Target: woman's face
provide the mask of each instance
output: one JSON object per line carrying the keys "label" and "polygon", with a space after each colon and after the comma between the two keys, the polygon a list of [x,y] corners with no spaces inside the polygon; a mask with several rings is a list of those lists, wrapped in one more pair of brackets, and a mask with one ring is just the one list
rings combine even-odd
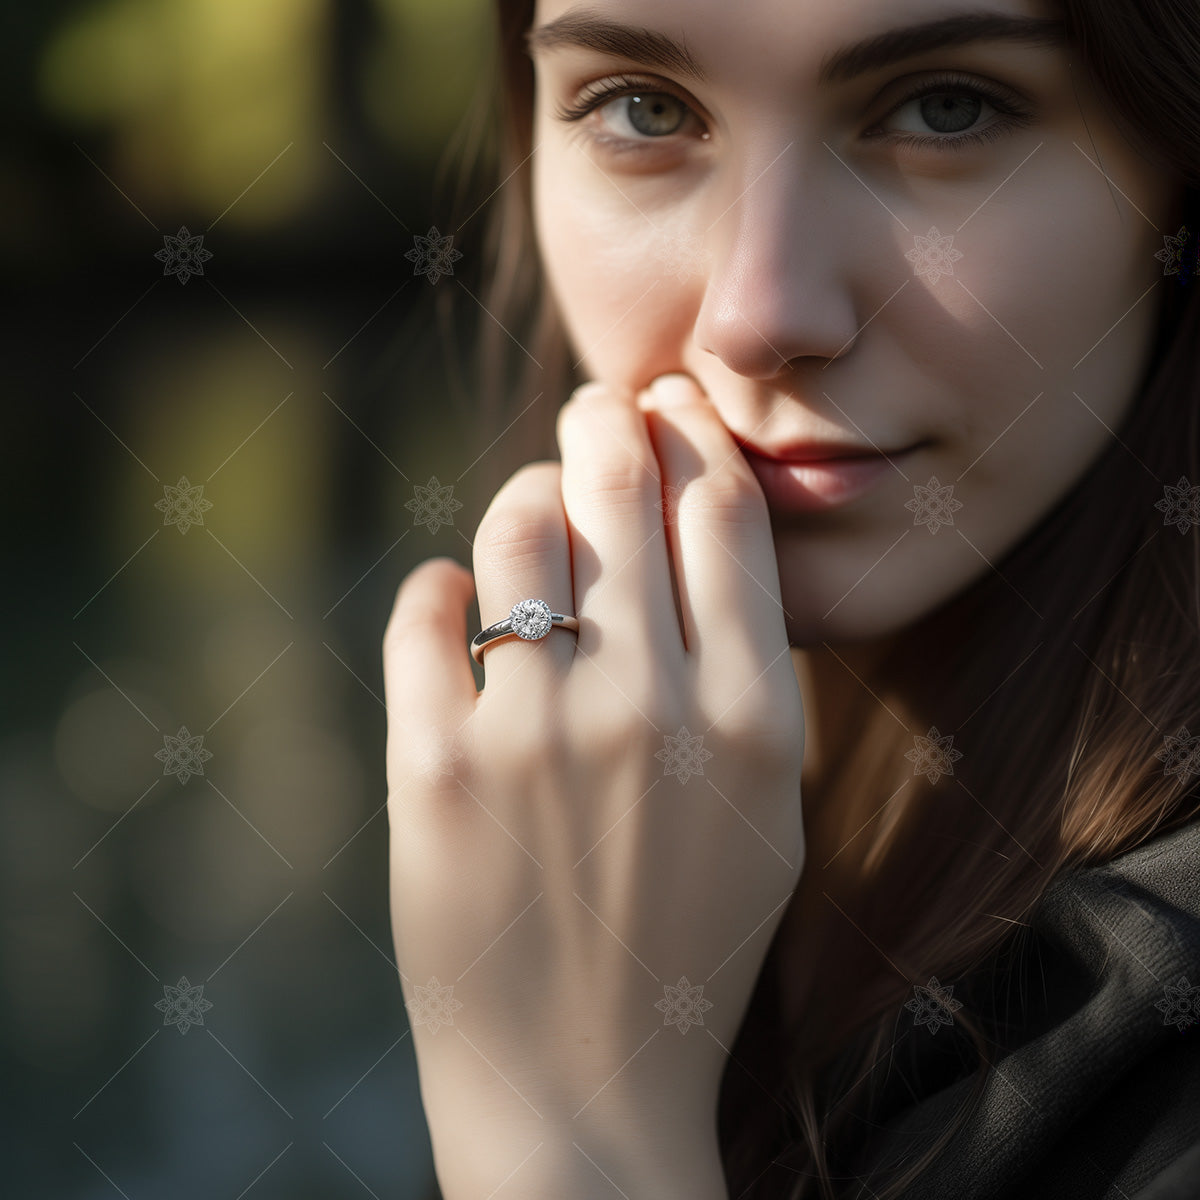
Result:
{"label": "woman's face", "polygon": [[[685,371],[698,381],[765,484],[791,643],[797,647],[887,636],[934,609],[992,567],[1071,489],[1118,431],[1146,362],[1161,293],[1163,233],[1174,233],[1178,188],[1122,139],[1077,58],[1048,35],[1014,37],[1016,22],[1049,21],[1052,11],[1021,0],[747,0],[662,0],[651,7],[631,0],[537,0],[532,48],[537,78],[532,167],[537,235],[547,276],[584,375],[641,389],[662,372]],[[814,470],[777,491],[753,451],[788,458],[798,442],[842,442],[889,453],[869,487],[849,499],[813,499]]]}

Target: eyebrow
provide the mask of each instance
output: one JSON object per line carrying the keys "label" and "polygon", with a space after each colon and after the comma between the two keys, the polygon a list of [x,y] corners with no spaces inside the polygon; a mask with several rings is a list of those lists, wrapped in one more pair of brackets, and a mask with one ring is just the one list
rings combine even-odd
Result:
{"label": "eyebrow", "polygon": [[533,52],[567,46],[591,49],[617,57],[627,58],[643,64],[673,71],[701,82],[707,77],[700,65],[683,44],[661,33],[649,29],[625,25],[602,18],[585,9],[572,9],[553,21],[530,29],[525,35],[528,51]]}
{"label": "eyebrow", "polygon": [[[1065,22],[1056,19],[1024,17],[986,11],[956,14],[890,30],[840,49],[823,59],[817,76],[820,84],[843,82],[931,50],[983,41],[1008,41],[1052,47],[1062,46],[1066,40]],[[566,46],[589,49],[675,72],[701,82],[708,76],[684,44],[651,29],[625,25],[602,18],[586,9],[573,9],[550,22],[527,31],[525,36],[529,53]]]}

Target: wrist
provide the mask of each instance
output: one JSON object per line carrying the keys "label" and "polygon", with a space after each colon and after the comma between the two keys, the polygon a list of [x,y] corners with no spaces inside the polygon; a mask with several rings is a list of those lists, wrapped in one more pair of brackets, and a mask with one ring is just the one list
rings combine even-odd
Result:
{"label": "wrist", "polygon": [[428,1123],[442,1200],[483,1200],[487,1197],[520,1196],[528,1200],[609,1200],[623,1193],[630,1200],[729,1200],[714,1127],[676,1124],[668,1107],[647,1104],[643,1111],[631,1112],[621,1127],[594,1121],[545,1118],[539,1121],[532,1113],[496,1112],[482,1120],[447,1119]]}

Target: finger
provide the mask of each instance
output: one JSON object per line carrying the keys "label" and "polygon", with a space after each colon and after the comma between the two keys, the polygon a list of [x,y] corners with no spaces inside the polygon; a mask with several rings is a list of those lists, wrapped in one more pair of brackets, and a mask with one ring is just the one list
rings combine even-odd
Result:
{"label": "finger", "polygon": [[676,577],[688,651],[700,659],[699,674],[704,677],[706,662],[727,672],[732,657],[760,668],[788,645],[769,510],[756,478],[708,399],[694,380],[680,373],[660,377],[638,401],[648,405],[649,431],[667,483],[678,490],[666,527]]}
{"label": "finger", "polygon": [[637,407],[633,391],[595,383],[580,388],[560,411],[556,427],[562,460],[562,494],[571,536],[574,583],[580,618],[579,651],[586,654],[621,652],[626,662],[643,661],[657,669],[683,665],[684,646],[672,589],[668,551],[663,529],[662,483],[645,416]]}
{"label": "finger", "polygon": [[[570,547],[562,502],[560,465],[550,460],[525,464],[509,478],[493,498],[478,527],[473,546],[475,579],[483,628],[509,617],[513,605],[525,599],[543,599],[553,612],[574,616],[576,612],[570,565]],[[514,704],[531,697],[531,690],[560,677],[573,659],[575,634],[556,625],[539,641],[511,637],[487,644],[482,654],[489,698],[510,691],[508,683],[520,673],[520,694],[513,694]]]}
{"label": "finger", "polygon": [[472,572],[448,557],[435,557],[418,564],[401,582],[384,635],[382,645],[385,699],[388,716],[388,779],[390,788],[399,782],[400,755],[423,763],[447,748],[447,742],[474,710],[477,694],[475,681],[466,652],[466,613],[473,591]]}

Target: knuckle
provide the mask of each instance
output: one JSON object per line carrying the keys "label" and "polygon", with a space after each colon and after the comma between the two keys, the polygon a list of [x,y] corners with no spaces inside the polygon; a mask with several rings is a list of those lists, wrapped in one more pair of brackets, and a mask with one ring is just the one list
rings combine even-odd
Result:
{"label": "knuckle", "polygon": [[559,550],[565,538],[565,527],[561,500],[559,464],[547,461],[526,464],[515,472],[496,495],[480,520],[473,544],[475,569],[494,567],[502,561],[507,565],[518,565],[532,559],[543,561],[546,556]]}
{"label": "knuckle", "polygon": [[532,786],[536,779],[556,775],[558,767],[570,756],[564,754],[563,737],[554,707],[547,695],[535,686],[532,696],[525,688],[518,714],[510,700],[499,697],[486,700],[480,712],[484,731],[481,738],[484,750],[479,759],[493,778],[498,772],[519,786]]}
{"label": "knuckle", "polygon": [[543,512],[535,510],[514,510],[491,518],[480,526],[474,541],[473,558],[476,574],[482,571],[492,572],[501,567],[516,569],[535,563],[540,564],[557,552],[562,542],[562,523]]}
{"label": "knuckle", "polygon": [[618,761],[629,761],[641,752],[638,748],[648,744],[645,731],[654,732],[647,722],[639,716],[636,710],[631,708],[627,711],[617,708],[610,708],[590,713],[587,726],[586,747],[587,760],[600,770]]}
{"label": "knuckle", "polygon": [[793,768],[798,772],[802,763],[804,746],[804,727],[802,714],[797,708],[782,701],[767,689],[752,689],[721,716],[719,726],[721,740],[758,765],[777,771],[783,771]]}
{"label": "knuckle", "polygon": [[696,714],[690,711],[672,695],[664,694],[661,688],[642,687],[637,698],[637,714],[645,736],[656,742],[660,742],[662,731],[675,734],[680,727],[689,723],[695,726],[698,722]]}
{"label": "knuckle", "polygon": [[718,470],[700,481],[700,486],[689,487],[681,503],[694,510],[698,508],[703,514],[726,522],[752,524],[767,519],[768,512],[765,500],[757,481],[749,473],[727,468]]}
{"label": "knuckle", "polygon": [[620,506],[632,503],[643,503],[648,494],[659,487],[657,460],[650,446],[643,418],[625,404],[596,398],[583,405],[573,399],[560,408],[557,420],[557,434],[560,448],[568,453],[572,445],[579,446],[580,486],[587,497],[601,499],[606,503],[615,496],[613,502]]}
{"label": "knuckle", "polygon": [[578,491],[582,501],[608,515],[629,515],[644,510],[652,498],[657,499],[661,487],[656,473],[636,459],[619,459],[607,458],[589,462],[587,470],[578,481]]}
{"label": "knuckle", "polygon": [[610,762],[613,755],[626,755],[630,753],[652,753],[662,748],[664,735],[675,736],[684,725],[697,725],[698,721],[679,704],[650,686],[622,685],[625,694],[620,703],[597,710],[589,724],[589,742],[601,756]]}

